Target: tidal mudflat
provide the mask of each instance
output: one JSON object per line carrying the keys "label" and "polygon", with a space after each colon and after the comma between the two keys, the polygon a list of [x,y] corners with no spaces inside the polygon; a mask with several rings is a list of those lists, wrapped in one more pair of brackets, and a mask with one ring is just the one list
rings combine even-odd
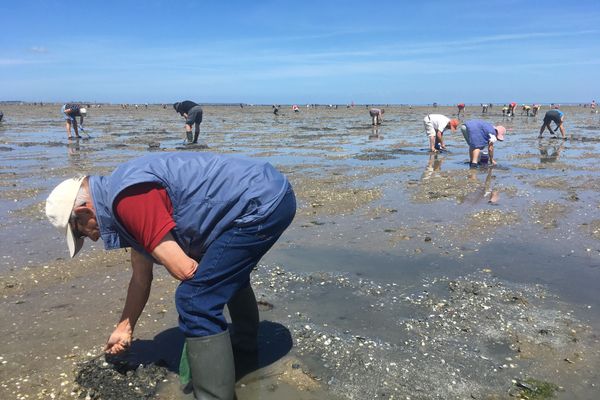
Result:
{"label": "tidal mudflat", "polygon": [[101,357],[102,347],[120,313],[129,277],[128,252],[103,252],[101,243],[87,243],[77,259],[70,260],[62,239],[45,220],[42,204],[53,185],[75,174],[107,174],[120,162],[153,151],[213,151],[266,159],[290,176],[300,203],[294,223],[252,276],[261,308],[260,369],[247,374],[237,383],[239,399],[466,399],[540,398],[589,399],[599,398],[600,258],[600,116],[580,107],[565,107],[568,141],[548,137],[536,139],[544,110],[536,117],[503,117],[498,106],[482,117],[479,108],[467,107],[467,119],[483,118],[510,128],[505,142],[496,146],[497,168],[468,170],[466,145],[461,134],[445,134],[449,152],[429,155],[421,119],[431,111],[451,115],[455,108],[387,107],[383,126],[373,129],[366,107],[302,108],[298,114],[284,108],[276,117],[269,107],[206,106],[200,147],[183,147],[183,122],[169,107],[123,108],[111,106],[90,109],[85,128],[92,138],[68,143],[58,105],[3,106],[4,118],[0,125],[0,291],[1,295],[0,398],[111,398],[122,382],[130,398],[181,398],[176,373],[181,344],[172,297],[177,283],[157,266],[151,298],[139,322],[132,352],[113,366]]}

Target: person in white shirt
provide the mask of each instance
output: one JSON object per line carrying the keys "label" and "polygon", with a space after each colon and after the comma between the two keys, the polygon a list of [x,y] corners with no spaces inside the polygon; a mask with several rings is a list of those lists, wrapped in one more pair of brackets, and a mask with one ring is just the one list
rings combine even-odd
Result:
{"label": "person in white shirt", "polygon": [[429,136],[429,150],[432,152],[436,152],[447,149],[443,141],[443,132],[448,129],[455,131],[460,122],[456,119],[452,119],[440,114],[429,114],[423,119],[426,134]]}
{"label": "person in white shirt", "polygon": [[374,126],[381,125],[383,117],[384,112],[386,111],[384,109],[372,108],[369,110],[370,116],[372,119],[372,125]]}

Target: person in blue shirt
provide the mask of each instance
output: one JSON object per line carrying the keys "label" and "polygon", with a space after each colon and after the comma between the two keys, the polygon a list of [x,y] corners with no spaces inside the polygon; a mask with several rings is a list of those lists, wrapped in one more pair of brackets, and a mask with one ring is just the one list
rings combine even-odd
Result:
{"label": "person in blue shirt", "polygon": [[495,126],[486,121],[480,120],[470,120],[463,123],[460,127],[462,133],[469,146],[469,159],[471,168],[477,168],[480,162],[481,151],[487,147],[488,151],[489,163],[492,165],[497,165],[494,156],[494,143],[497,141],[503,141],[506,132],[506,128],[502,126]]}
{"label": "person in blue shirt", "polygon": [[[559,110],[559,106],[555,104],[554,109],[547,111],[544,117],[542,126],[541,126],[538,138],[542,138],[544,130],[548,129],[553,136],[556,132],[556,131],[560,130],[563,140],[567,139],[565,130],[563,124],[564,118],[564,114]],[[553,130],[550,125],[552,121],[556,124],[556,128]]]}
{"label": "person in blue shirt", "polygon": [[[50,194],[46,202],[46,214],[50,221],[66,238],[71,258],[80,250],[86,237],[94,241],[102,239],[106,250],[131,247],[132,273],[123,310],[119,322],[107,342],[105,350],[108,354],[120,354],[130,347],[135,326],[147,302],[153,277],[153,264],[163,265],[172,276],[180,281],[175,293],[175,303],[179,317],[179,327],[186,339],[182,361],[187,360],[191,377],[190,382],[196,399],[231,400],[235,397],[235,366],[233,354],[257,356],[259,315],[257,304],[250,282],[250,274],[264,254],[272,247],[292,221],[296,211],[295,195],[287,178],[266,161],[208,153],[178,152],[151,155],[125,162],[109,176],[89,176],[62,181]],[[231,336],[223,311],[226,304],[233,324]],[[151,224],[156,228],[146,232]]]}

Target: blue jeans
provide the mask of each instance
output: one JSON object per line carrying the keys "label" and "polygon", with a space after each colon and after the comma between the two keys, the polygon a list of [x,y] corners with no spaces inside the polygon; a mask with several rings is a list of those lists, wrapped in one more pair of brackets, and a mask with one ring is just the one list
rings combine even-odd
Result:
{"label": "blue jeans", "polygon": [[180,283],[175,294],[176,307],[179,314],[179,326],[186,337],[195,337],[208,336],[220,333],[227,329],[227,322],[223,314],[224,307],[237,292],[250,284],[250,274],[260,260],[273,245],[293,220],[296,210],[296,199],[291,186],[280,203],[269,216],[253,224],[240,226],[235,225],[225,231],[210,244],[201,260],[194,277]]}

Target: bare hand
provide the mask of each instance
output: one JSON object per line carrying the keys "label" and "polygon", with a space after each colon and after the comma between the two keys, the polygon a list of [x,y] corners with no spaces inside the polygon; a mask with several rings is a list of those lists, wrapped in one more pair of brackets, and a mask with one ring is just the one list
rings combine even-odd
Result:
{"label": "bare hand", "polygon": [[113,332],[109,338],[106,345],[104,350],[107,354],[116,355],[120,354],[127,350],[131,346],[132,335],[131,331],[117,328]]}

